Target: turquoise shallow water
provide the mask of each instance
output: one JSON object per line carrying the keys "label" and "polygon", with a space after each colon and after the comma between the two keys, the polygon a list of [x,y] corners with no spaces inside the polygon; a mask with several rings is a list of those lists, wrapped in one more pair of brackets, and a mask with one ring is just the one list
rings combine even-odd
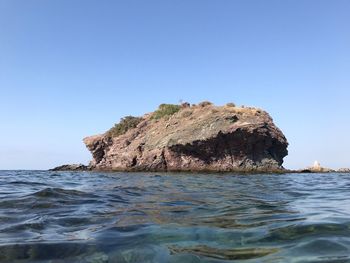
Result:
{"label": "turquoise shallow water", "polygon": [[0,262],[92,262],[96,263],[109,262],[302,262],[350,262],[350,174],[293,174],[275,175],[185,174],[58,172],[36,171],[0,171]]}

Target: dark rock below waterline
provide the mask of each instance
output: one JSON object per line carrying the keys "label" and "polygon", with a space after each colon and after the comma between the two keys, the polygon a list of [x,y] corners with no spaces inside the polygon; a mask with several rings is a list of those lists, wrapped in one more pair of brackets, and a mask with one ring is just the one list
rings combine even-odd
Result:
{"label": "dark rock below waterline", "polygon": [[[159,118],[159,112],[147,114],[137,119],[138,122],[134,127],[128,127],[121,135],[119,129],[117,135],[110,132],[85,138],[84,142],[94,157],[89,166],[93,170],[136,171],[186,171],[209,172],[267,172],[284,171],[282,165],[283,159],[288,153],[287,149],[288,143],[282,132],[276,127],[268,113],[260,109],[247,107],[236,107],[232,105],[216,106],[210,103],[191,106],[187,105],[168,115]],[[129,116],[129,120],[135,121],[136,118]]]}
{"label": "dark rock below waterline", "polygon": [[86,171],[91,169],[87,166],[82,164],[66,164],[68,165],[63,165],[56,167],[52,169],[49,170],[51,171]]}

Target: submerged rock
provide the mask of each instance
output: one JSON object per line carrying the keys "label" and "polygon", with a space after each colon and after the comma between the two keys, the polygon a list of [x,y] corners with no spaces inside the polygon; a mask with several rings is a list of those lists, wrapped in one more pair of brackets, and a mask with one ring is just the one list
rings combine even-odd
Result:
{"label": "submerged rock", "polygon": [[212,258],[222,260],[243,260],[259,258],[278,252],[278,248],[241,248],[221,249],[207,246],[203,245],[188,247],[182,247],[172,246],[168,247],[171,254],[192,254],[197,255],[203,257]]}
{"label": "submerged rock", "polygon": [[329,168],[323,167],[322,167],[318,161],[315,161],[313,165],[314,166],[308,167],[297,172],[306,173],[326,173],[335,172],[334,170]]}
{"label": "submerged rock", "polygon": [[89,167],[82,164],[65,164],[67,165],[63,165],[53,168],[54,169],[50,169],[50,171],[84,171],[89,170]]}
{"label": "submerged rock", "polygon": [[157,111],[137,118],[129,115],[113,128],[104,134],[85,138],[84,142],[94,157],[90,164],[91,169],[104,170],[145,171],[238,171],[247,172],[262,171],[266,172],[283,170],[283,159],[288,153],[287,149],[288,143],[284,135],[274,124],[272,119],[267,112],[256,108],[237,107],[230,103],[225,106],[216,106],[208,102],[190,106],[189,104],[177,105],[162,104]]}

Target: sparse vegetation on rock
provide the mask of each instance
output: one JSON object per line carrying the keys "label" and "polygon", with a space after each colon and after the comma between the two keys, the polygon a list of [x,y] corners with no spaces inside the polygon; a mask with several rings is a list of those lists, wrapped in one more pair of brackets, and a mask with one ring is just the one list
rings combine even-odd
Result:
{"label": "sparse vegetation on rock", "polygon": [[201,107],[205,107],[211,105],[213,105],[213,103],[208,101],[202,101],[204,102],[200,102],[198,105]]}
{"label": "sparse vegetation on rock", "polygon": [[115,126],[110,129],[107,133],[108,136],[111,137],[116,137],[126,133],[129,129],[136,128],[138,124],[142,121],[142,118],[138,117],[131,116],[127,116],[123,118],[122,118],[119,123],[115,124]]}
{"label": "sparse vegetation on rock", "polygon": [[231,103],[227,103],[226,106],[229,107],[236,107],[236,105],[234,103],[230,102]]}
{"label": "sparse vegetation on rock", "polygon": [[160,104],[158,108],[154,113],[153,112],[152,119],[159,119],[164,117],[168,117],[174,114],[180,110],[181,108],[181,106],[176,104]]}

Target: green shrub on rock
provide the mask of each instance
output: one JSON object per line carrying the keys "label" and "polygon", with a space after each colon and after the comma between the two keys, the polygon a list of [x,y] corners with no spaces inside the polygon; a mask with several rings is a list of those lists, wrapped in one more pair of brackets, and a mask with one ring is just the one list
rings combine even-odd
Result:
{"label": "green shrub on rock", "polygon": [[236,107],[236,105],[234,103],[230,102],[231,103],[227,103],[226,106],[229,107]]}
{"label": "green shrub on rock", "polygon": [[213,103],[208,101],[202,101],[204,102],[200,102],[198,105],[201,107],[205,107],[208,106],[213,105]]}
{"label": "green shrub on rock", "polygon": [[115,124],[115,126],[110,129],[107,133],[110,137],[116,137],[126,133],[129,129],[135,128],[142,120],[142,118],[138,117],[131,116],[127,116],[123,118],[122,118],[119,123]]}
{"label": "green shrub on rock", "polygon": [[161,104],[158,109],[154,112],[151,118],[154,119],[158,119],[162,118],[166,116],[168,116],[168,117],[174,114],[180,110],[181,108],[181,106],[180,105],[172,104]]}

